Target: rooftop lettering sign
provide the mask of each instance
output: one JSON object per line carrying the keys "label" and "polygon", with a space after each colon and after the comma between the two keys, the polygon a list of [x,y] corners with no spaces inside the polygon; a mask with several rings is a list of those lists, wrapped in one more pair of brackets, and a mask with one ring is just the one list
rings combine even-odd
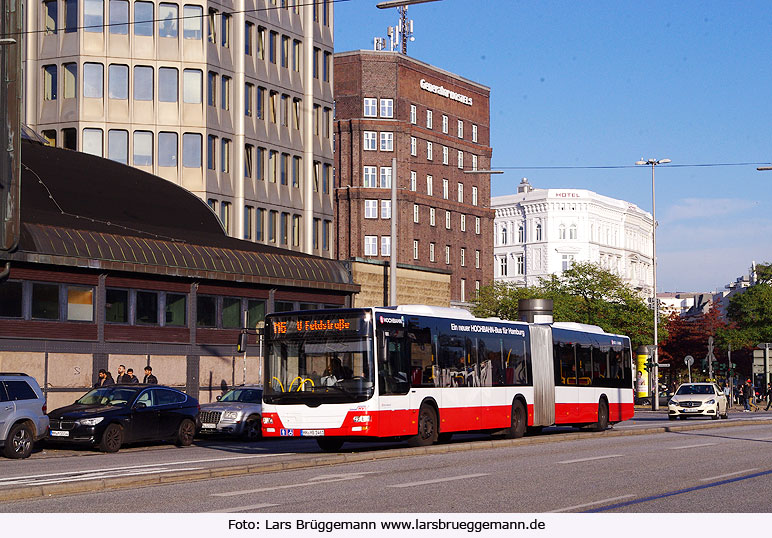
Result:
{"label": "rooftop lettering sign", "polygon": [[444,87],[433,84],[421,78],[420,83],[421,90],[422,89],[429,92],[434,93],[470,106],[473,104],[472,98],[462,94],[457,93]]}

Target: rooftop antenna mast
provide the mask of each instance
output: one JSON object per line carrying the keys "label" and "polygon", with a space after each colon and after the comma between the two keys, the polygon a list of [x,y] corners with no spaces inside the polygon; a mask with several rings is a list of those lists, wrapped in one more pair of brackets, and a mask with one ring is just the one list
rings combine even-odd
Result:
{"label": "rooftop antenna mast", "polygon": [[[438,0],[386,0],[375,5],[380,9],[386,9],[396,7],[399,12],[399,22],[397,27],[388,27],[388,34],[390,41],[390,51],[394,51],[399,46],[401,46],[401,53],[407,55],[407,45],[408,41],[414,41],[413,30],[413,21],[407,19],[407,15],[408,5],[433,2]],[[381,48],[377,48],[379,44],[376,40],[376,50],[382,50]]]}

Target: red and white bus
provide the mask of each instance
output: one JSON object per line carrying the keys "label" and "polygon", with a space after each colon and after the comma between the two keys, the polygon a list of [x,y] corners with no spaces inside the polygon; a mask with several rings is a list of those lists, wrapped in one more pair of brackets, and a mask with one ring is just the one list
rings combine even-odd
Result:
{"label": "red and white bus", "polygon": [[423,446],[448,439],[455,432],[483,431],[502,432],[511,439],[550,425],[578,425],[600,430],[633,416],[633,362],[629,337],[606,333],[597,326],[568,323],[536,324],[476,318],[465,310],[417,305],[391,307],[309,311],[270,314],[266,319],[266,354],[263,402],[263,435],[267,437],[315,437],[323,450],[338,450],[344,442],[378,438],[407,439],[412,446]]}

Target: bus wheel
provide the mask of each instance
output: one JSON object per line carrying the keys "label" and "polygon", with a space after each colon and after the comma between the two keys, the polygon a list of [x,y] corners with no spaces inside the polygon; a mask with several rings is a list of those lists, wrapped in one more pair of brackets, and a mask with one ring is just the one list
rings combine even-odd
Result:
{"label": "bus wheel", "polygon": [[527,426],[527,417],[525,408],[523,404],[520,400],[515,400],[513,403],[511,415],[511,427],[506,430],[505,437],[511,439],[523,437]]}
{"label": "bus wheel", "polygon": [[323,451],[328,452],[334,452],[340,450],[344,442],[342,439],[333,437],[321,437],[317,439],[317,444]]}
{"label": "bus wheel", "polygon": [[609,422],[609,409],[608,404],[605,399],[601,399],[599,403],[598,410],[598,421],[591,425],[591,430],[598,432],[604,431],[608,428]]}
{"label": "bus wheel", "polygon": [[408,444],[413,447],[429,446],[435,443],[438,435],[437,426],[437,417],[433,408],[429,405],[423,404],[420,408],[418,418],[418,434],[408,439]]}

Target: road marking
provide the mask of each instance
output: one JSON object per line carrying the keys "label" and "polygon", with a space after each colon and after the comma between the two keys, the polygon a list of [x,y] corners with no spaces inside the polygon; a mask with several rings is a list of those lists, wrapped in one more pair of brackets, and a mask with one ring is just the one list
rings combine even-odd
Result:
{"label": "road marking", "polygon": [[402,488],[425,485],[458,480],[462,480],[470,478],[474,478],[488,476],[488,472],[483,474],[474,474],[457,476],[423,481],[419,481],[407,483],[392,485],[387,486],[393,488]]}
{"label": "road marking", "polygon": [[247,506],[235,507],[226,509],[209,511],[209,513],[232,513],[249,511],[278,506],[278,504],[262,503],[264,504],[259,504]]}
{"label": "road marking", "polygon": [[214,493],[210,496],[221,497],[225,497],[257,493],[302,487],[306,487],[318,483],[323,483],[353,480],[360,478],[362,478],[365,473],[359,473],[352,475],[340,475],[329,477],[316,477],[302,483],[297,483],[266,487],[247,490],[243,490],[221,493]]}
{"label": "road marking", "polygon": [[[293,455],[293,453],[285,454],[264,454],[239,456],[224,458],[217,458],[193,460],[135,465],[136,466],[115,467],[100,469],[84,469],[43,474],[9,477],[4,479],[0,479],[0,486],[16,482],[21,480],[52,479],[55,477],[66,477],[76,474],[80,476],[89,475],[96,473],[112,473],[120,471],[132,471],[132,474],[138,474],[145,470],[152,472],[159,472],[158,469],[167,466],[185,465],[214,462],[282,456]],[[169,469],[168,472],[176,470],[189,470],[187,469]],[[126,476],[122,474],[118,476]]]}
{"label": "road marking", "polygon": [[567,464],[583,462],[597,460],[606,459],[610,458],[623,457],[623,455],[613,454],[615,455],[611,455],[592,457],[585,458],[556,462],[562,464]]}
{"label": "road marking", "polygon": [[700,481],[707,482],[711,481],[725,478],[746,473],[750,473],[758,470],[758,468],[749,469],[735,472],[712,477],[700,479]]}
{"label": "road marking", "polygon": [[[56,478],[42,479],[6,479],[0,481],[0,485],[45,485],[83,481],[98,480],[108,478],[114,478],[128,476],[124,474],[116,475],[101,471],[103,472],[90,472],[86,474],[79,472],[73,472],[74,476],[64,476]],[[187,468],[163,469],[162,468],[148,469],[143,469],[133,473],[131,476],[135,476],[166,473],[180,471],[186,471],[199,470],[204,469],[201,467],[191,467]]]}
{"label": "road marking", "polygon": [[696,448],[701,447],[714,446],[718,443],[702,443],[704,444],[699,444],[687,445],[675,447],[667,447],[668,450],[678,450]]}
{"label": "road marking", "polygon": [[554,513],[565,512],[573,510],[587,507],[595,505],[608,503],[633,497],[635,496],[631,494],[618,497],[606,499],[584,504],[572,506],[550,511],[549,513]]}

